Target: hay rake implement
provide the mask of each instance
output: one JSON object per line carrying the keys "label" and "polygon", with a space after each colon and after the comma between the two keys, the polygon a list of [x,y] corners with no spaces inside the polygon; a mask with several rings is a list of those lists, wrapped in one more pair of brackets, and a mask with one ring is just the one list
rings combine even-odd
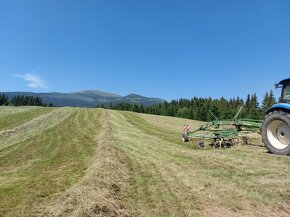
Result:
{"label": "hay rake implement", "polygon": [[194,141],[198,141],[199,147],[204,147],[207,142],[211,147],[216,148],[227,148],[231,147],[235,144],[241,142],[246,144],[248,139],[247,135],[255,132],[259,133],[262,125],[262,120],[242,119],[238,119],[238,116],[243,108],[241,107],[235,116],[232,120],[220,120],[210,111],[208,112],[213,116],[215,120],[207,123],[194,130],[190,131],[190,126],[186,125],[184,126],[183,137],[184,142]]}

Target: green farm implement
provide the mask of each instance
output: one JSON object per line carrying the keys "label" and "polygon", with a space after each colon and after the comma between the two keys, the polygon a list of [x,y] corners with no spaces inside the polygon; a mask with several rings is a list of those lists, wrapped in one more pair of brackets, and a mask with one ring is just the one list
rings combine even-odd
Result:
{"label": "green farm implement", "polygon": [[242,106],[238,112],[232,120],[220,120],[216,117],[215,117],[211,111],[209,111],[215,120],[211,122],[207,123],[192,131],[189,131],[190,127],[187,125],[184,126],[183,139],[184,142],[194,141],[198,141],[199,147],[204,147],[206,143],[215,148],[223,147],[224,148],[228,148],[241,141],[244,143],[247,143],[247,135],[255,132],[259,133],[262,125],[262,121],[260,120],[242,119],[238,119],[238,116],[242,109]]}

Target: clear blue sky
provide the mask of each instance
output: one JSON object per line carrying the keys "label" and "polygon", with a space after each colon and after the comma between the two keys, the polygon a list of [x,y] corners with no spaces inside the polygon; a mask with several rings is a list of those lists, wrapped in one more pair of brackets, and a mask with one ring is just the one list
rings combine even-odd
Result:
{"label": "clear blue sky", "polygon": [[33,0],[0,0],[0,91],[67,92],[88,89],[96,89],[124,95],[131,93],[164,98],[169,100],[181,97],[190,98],[194,96],[217,98],[223,96],[227,98],[236,96],[245,97],[247,93],[257,93],[259,97],[272,88],[274,82],[290,76],[290,0],[284,0],[164,0]]}

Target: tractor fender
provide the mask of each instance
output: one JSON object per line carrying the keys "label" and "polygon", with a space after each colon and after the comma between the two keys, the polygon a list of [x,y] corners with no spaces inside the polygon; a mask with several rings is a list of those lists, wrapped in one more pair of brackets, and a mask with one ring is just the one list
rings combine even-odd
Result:
{"label": "tractor fender", "polygon": [[284,103],[279,103],[274,105],[270,108],[268,109],[267,109],[265,113],[267,114],[274,111],[283,111],[290,114],[290,104]]}

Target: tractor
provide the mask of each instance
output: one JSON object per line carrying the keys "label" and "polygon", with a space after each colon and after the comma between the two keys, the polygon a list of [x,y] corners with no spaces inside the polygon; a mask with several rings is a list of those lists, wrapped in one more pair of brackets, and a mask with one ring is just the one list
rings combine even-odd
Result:
{"label": "tractor", "polygon": [[[276,88],[282,88],[282,91],[279,103],[274,105],[266,111],[264,121],[247,119],[237,119],[242,107],[232,120],[220,120],[210,111],[209,111],[216,120],[205,124],[196,129],[189,131],[190,127],[187,125],[184,126],[183,137],[184,142],[199,140],[199,146],[204,148],[205,141],[213,141],[209,144],[213,147],[230,147],[238,140],[246,138],[246,134],[256,132],[262,133],[262,140],[269,152],[282,155],[290,155],[290,78],[282,80],[278,83],[274,83]],[[225,129],[221,129],[222,125],[227,127]],[[232,129],[226,129],[230,127]]]}
{"label": "tractor", "polygon": [[262,124],[262,139],[269,152],[276,154],[285,155],[290,155],[290,78],[282,80],[278,83],[274,83],[276,88],[282,88],[280,102],[274,105],[266,111],[266,115]]}

